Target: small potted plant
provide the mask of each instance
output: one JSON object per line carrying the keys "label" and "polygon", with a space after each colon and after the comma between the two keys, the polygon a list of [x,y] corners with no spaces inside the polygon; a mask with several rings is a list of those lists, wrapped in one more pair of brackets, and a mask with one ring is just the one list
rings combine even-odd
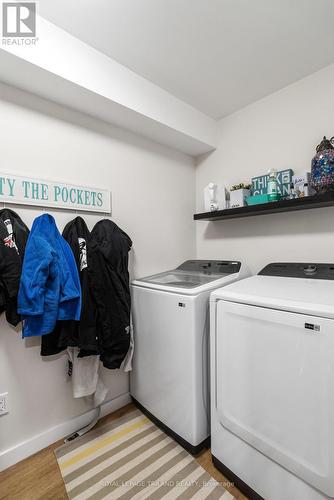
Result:
{"label": "small potted plant", "polygon": [[241,184],[234,185],[231,187],[230,192],[230,208],[233,208],[242,207],[246,205],[246,203],[245,199],[249,196],[250,196],[250,191],[251,185],[249,184],[239,183]]}

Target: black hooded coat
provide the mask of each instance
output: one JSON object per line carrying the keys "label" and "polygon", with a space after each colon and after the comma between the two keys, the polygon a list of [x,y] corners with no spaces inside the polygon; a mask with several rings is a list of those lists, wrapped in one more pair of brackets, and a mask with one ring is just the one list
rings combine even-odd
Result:
{"label": "black hooded coat", "polygon": [[113,222],[107,219],[98,222],[94,227],[91,233],[91,243],[90,256],[92,265],[89,267],[90,281],[92,285],[93,293],[96,302],[100,327],[100,358],[106,368],[114,369],[119,368],[127,353],[130,345],[130,319],[131,303],[128,268],[128,254],[132,246],[132,242],[128,235]]}
{"label": "black hooded coat", "polygon": [[26,244],[29,234],[29,229],[18,215],[12,210],[5,208],[0,211],[0,313],[5,311],[7,321],[15,327],[21,321],[21,317],[17,312],[17,298],[19,287],[23,260]]}

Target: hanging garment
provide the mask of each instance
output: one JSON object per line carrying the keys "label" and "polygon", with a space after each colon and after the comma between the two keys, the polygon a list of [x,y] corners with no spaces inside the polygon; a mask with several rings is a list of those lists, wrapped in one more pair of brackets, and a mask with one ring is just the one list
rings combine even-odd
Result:
{"label": "hanging garment", "polygon": [[18,298],[18,311],[24,321],[23,330],[23,337],[49,334],[54,330],[57,320],[79,320],[81,307],[81,293],[79,276],[73,254],[69,245],[60,234],[56,226],[54,218],[48,214],[44,214],[35,219],[27,242],[23,265]]}
{"label": "hanging garment", "polygon": [[134,352],[134,343],[133,326],[132,317],[130,314],[130,339],[129,348],[123,361],[121,364],[120,369],[121,369],[125,372],[129,372],[132,371],[132,363]]}
{"label": "hanging garment", "polygon": [[91,242],[89,274],[94,297],[97,305],[98,319],[101,329],[99,333],[100,337],[100,358],[106,368],[115,369],[120,367],[130,347],[130,316],[131,304],[128,267],[128,253],[132,246],[132,242],[128,235],[113,222],[105,218],[95,225],[91,234]]}
{"label": "hanging garment", "polygon": [[22,267],[22,263],[25,251],[26,244],[29,234],[29,229],[15,212],[9,209],[2,209],[0,212],[0,312],[6,311],[6,320],[15,327],[21,320],[20,316],[17,312],[17,297],[18,293]]}
{"label": "hanging garment", "polygon": [[100,361],[98,354],[85,357],[79,357],[79,348],[75,347],[69,347],[67,351],[71,368],[69,371],[72,381],[73,398],[79,398],[93,396],[94,407],[101,405],[106,397],[108,390],[99,375]]}
{"label": "hanging garment", "polygon": [[94,355],[99,354],[99,334],[97,320],[97,311],[89,281],[88,267],[90,266],[90,233],[84,220],[80,217],[76,217],[73,221],[69,222],[65,227],[63,232],[63,236],[70,246],[74,256],[79,274],[82,293],[82,305],[80,318],[80,322],[74,321],[64,321],[58,323],[53,333],[43,336],[42,340],[41,355],[44,356],[56,354],[69,347],[80,347],[79,357]]}

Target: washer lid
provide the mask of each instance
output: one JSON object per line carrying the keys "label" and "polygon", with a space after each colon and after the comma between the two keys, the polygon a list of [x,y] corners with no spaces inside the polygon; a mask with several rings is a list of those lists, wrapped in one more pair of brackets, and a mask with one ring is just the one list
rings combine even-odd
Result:
{"label": "washer lid", "polygon": [[268,308],[312,315],[321,317],[334,318],[334,280],[330,279],[298,278],[279,276],[260,275],[262,274],[239,281],[217,290],[211,296],[212,300],[222,300]]}
{"label": "washer lid", "polygon": [[[157,289],[174,292],[179,292],[191,294],[200,292],[215,286],[222,286],[224,283],[224,278],[232,277],[226,281],[231,282],[236,279],[236,275],[239,271],[241,266],[241,262],[231,261],[215,261],[194,260],[187,261],[182,264],[176,269],[133,281],[133,285]],[[216,284],[219,279],[222,283]]]}
{"label": "washer lid", "polygon": [[208,275],[203,274],[199,272],[193,272],[181,271],[177,269],[173,271],[169,271],[148,277],[137,281],[145,283],[160,284],[166,286],[184,288],[194,288],[211,282],[221,277],[221,275],[212,274]]}

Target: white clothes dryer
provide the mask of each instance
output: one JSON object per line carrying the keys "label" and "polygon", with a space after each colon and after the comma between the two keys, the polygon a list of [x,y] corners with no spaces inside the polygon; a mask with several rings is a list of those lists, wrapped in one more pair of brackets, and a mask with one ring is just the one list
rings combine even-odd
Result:
{"label": "white clothes dryer", "polygon": [[273,263],[267,266],[257,275],[213,292],[211,297],[211,447],[214,464],[250,498],[264,498],[268,500],[327,500],[334,496],[334,264]]}

